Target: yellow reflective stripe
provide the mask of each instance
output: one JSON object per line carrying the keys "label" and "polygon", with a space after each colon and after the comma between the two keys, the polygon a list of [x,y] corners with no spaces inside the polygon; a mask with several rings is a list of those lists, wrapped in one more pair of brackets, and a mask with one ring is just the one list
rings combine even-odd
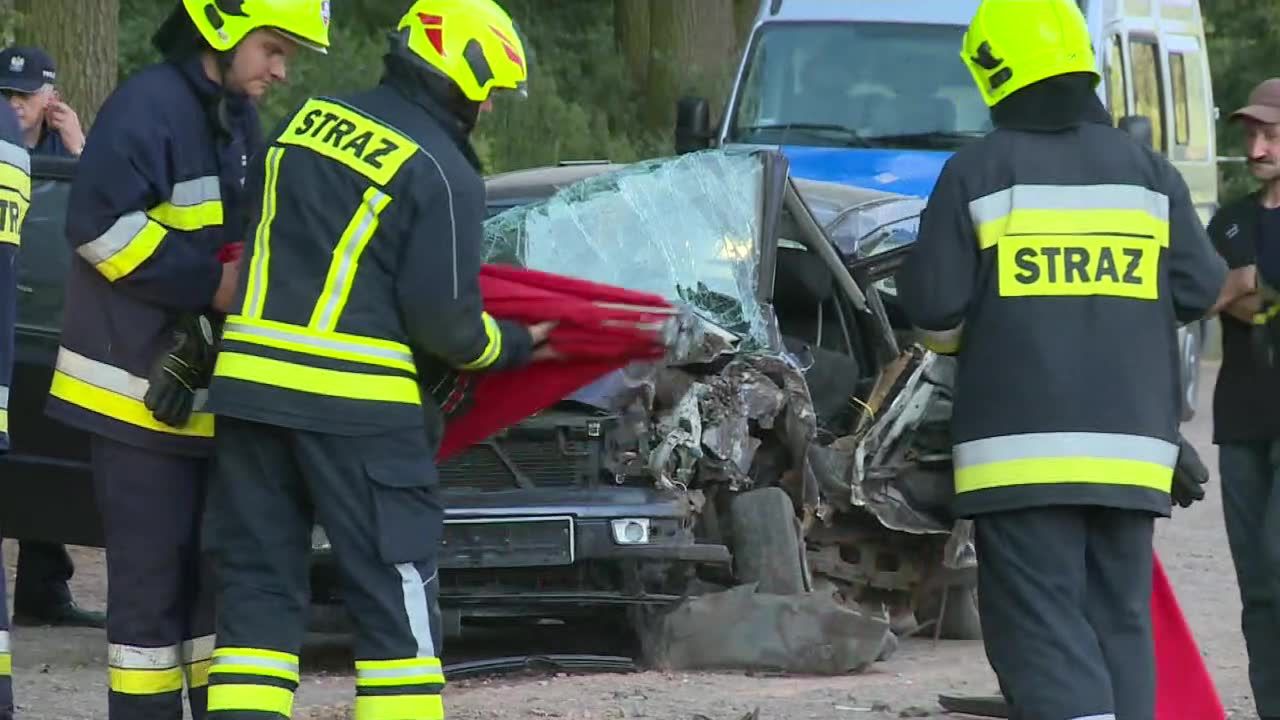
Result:
{"label": "yellow reflective stripe", "polygon": [[357,695],[354,716],[355,720],[444,720],[444,710],[442,697],[437,694],[420,694],[416,695],[395,695],[379,696]]}
{"label": "yellow reflective stripe", "polygon": [[144,213],[134,212],[121,217],[100,237],[77,248],[77,253],[107,279],[113,282],[131,273],[154,254],[169,231],[163,225],[151,220]]}
{"label": "yellow reflective stripe", "polygon": [[[130,375],[122,370],[87,358],[61,347],[49,391],[52,396],[69,403],[142,428],[163,433],[197,437],[214,437],[214,415],[203,412],[194,412],[184,428],[176,428],[156,420],[142,401],[149,383],[144,379]],[[204,407],[205,392],[197,393],[196,407]]]}
{"label": "yellow reflective stripe", "polygon": [[11,188],[0,187],[0,243],[7,243],[17,246],[21,246],[21,230],[30,205],[29,200]]}
{"label": "yellow reflective stripe", "polygon": [[291,120],[276,141],[280,143],[306,148],[362,175],[377,185],[385,187],[405,163],[418,152],[418,146],[402,133],[351,107],[329,99],[313,98],[306,103]]}
{"label": "yellow reflective stripe", "polygon": [[204,687],[208,685],[212,662],[211,660],[201,660],[186,665],[185,670],[187,680],[188,688],[193,688]]}
{"label": "yellow reflective stripe", "polygon": [[227,646],[218,648],[213,653],[213,658],[223,658],[248,657],[274,661],[291,665],[296,668],[298,661],[298,655],[269,649]]}
{"label": "yellow reflective stripe", "polygon": [[208,712],[225,711],[253,711],[278,714],[287,717],[291,717],[294,698],[294,692],[285,688],[247,684],[212,684],[208,688],[207,707]]}
{"label": "yellow reflective stripe", "polygon": [[1163,247],[1168,247],[1169,199],[1163,194],[1138,185],[1114,184],[1082,185],[1015,185],[969,202],[969,212],[982,249],[994,246],[1009,234],[1125,234],[1149,237]]}
{"label": "yellow reflective stripe", "polygon": [[10,653],[6,652],[0,652],[0,676],[7,676],[11,675],[12,669],[12,662]]}
{"label": "yellow reflective stripe", "polygon": [[404,377],[375,375],[324,369],[262,357],[224,351],[219,354],[214,372],[217,376],[263,384],[296,391],[333,397],[420,405],[421,401],[420,390],[416,380]]}
{"label": "yellow reflective stripe", "polygon": [[183,686],[183,674],[181,669],[176,667],[167,669],[153,670],[129,669],[109,667],[110,690],[119,693],[133,695],[155,695],[182,691]]}
{"label": "yellow reflective stripe", "polygon": [[961,325],[953,329],[944,331],[930,331],[917,328],[921,344],[927,349],[939,354],[949,355],[958,353],[960,349],[963,335],[963,322]]}
{"label": "yellow reflective stripe", "polygon": [[359,660],[355,663],[357,676],[356,683],[358,687],[383,687],[434,684],[442,685],[446,682],[441,661],[437,658],[424,657],[388,660]]}
{"label": "yellow reflective stripe", "polygon": [[7,409],[5,410],[0,410],[0,433],[9,433],[9,414]]}
{"label": "yellow reflective stripe", "polygon": [[31,184],[30,177],[27,171],[6,162],[0,159],[0,186],[13,191],[29,202],[31,194]]}
{"label": "yellow reflective stripe", "polygon": [[955,489],[959,493],[1003,487],[1079,483],[1142,487],[1169,492],[1178,453],[1178,445],[1154,438],[1124,434],[1064,432],[1002,436],[961,443],[954,447]]}
{"label": "yellow reflective stripe", "polygon": [[360,205],[349,222],[333,251],[333,256],[320,297],[317,301],[308,325],[312,329],[333,332],[348,300],[362,253],[379,226],[379,217],[391,201],[390,197],[375,188],[369,188],[365,192]]}
{"label": "yellow reflective stripe", "polygon": [[172,189],[169,200],[160,204],[148,211],[148,216],[169,228],[184,231],[193,231],[221,225],[224,219],[221,198],[220,181],[217,176],[206,176],[176,183]]}
{"label": "yellow reflective stripe", "polygon": [[410,686],[434,684],[444,685],[446,681],[443,673],[428,674],[404,675],[381,677],[357,677],[356,683],[357,687],[377,687]]}
{"label": "yellow reflective stripe", "polygon": [[270,148],[267,153],[262,204],[262,217],[257,227],[249,265],[249,275],[242,310],[243,315],[256,318],[262,316],[269,281],[270,241],[271,226],[275,218],[277,206],[277,183],[281,161],[285,151],[280,148]]}
{"label": "yellow reflective stripe", "polygon": [[419,669],[431,671],[439,671],[443,667],[441,662],[438,658],[415,657],[409,658],[382,660],[356,660],[355,665],[356,673],[406,669]]}
{"label": "yellow reflective stripe", "polygon": [[298,660],[297,656],[277,651],[252,648],[237,648],[227,647],[216,650],[214,654],[212,674],[232,674],[268,676],[288,680],[295,683],[299,682]]}
{"label": "yellow reflective stripe", "polygon": [[480,370],[488,367],[498,360],[502,351],[502,334],[497,322],[485,311],[482,316],[486,333],[487,343],[485,348],[479,356],[473,361],[463,365],[460,369],[468,371]]}
{"label": "yellow reflective stripe", "polygon": [[255,327],[247,324],[229,322],[224,328],[222,338],[226,341],[234,341],[277,348],[312,355],[403,370],[411,374],[416,374],[416,367],[411,352],[407,346],[400,348],[368,347],[360,338],[354,342],[349,339],[359,336],[340,336],[336,334],[323,334],[298,326],[291,326],[287,329]]}

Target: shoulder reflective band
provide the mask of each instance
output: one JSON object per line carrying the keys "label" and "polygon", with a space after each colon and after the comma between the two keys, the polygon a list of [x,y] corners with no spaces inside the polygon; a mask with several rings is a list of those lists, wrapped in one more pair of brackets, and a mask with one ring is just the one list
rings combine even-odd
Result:
{"label": "shoulder reflective band", "polygon": [[996,247],[1000,295],[1005,296],[1066,296],[1105,295],[1148,300],[1158,299],[1158,274],[1160,251],[1169,245],[1167,196],[1137,185],[1017,185],[970,202],[969,210],[982,250]]}
{"label": "shoulder reflective band", "polygon": [[132,695],[154,695],[181,692],[183,684],[183,674],[180,666],[178,646],[148,647],[132,646],[113,643],[109,645],[108,659],[110,688],[113,692]]}
{"label": "shoulder reflective band", "polygon": [[247,285],[241,313],[246,317],[257,318],[262,316],[268,287],[269,271],[271,226],[275,218],[277,206],[277,185],[280,166],[285,150],[280,148],[270,148],[267,153],[262,203],[262,216],[257,227],[250,258]]}
{"label": "shoulder reflective band", "polygon": [[11,142],[0,141],[0,242],[20,245],[21,230],[30,204],[31,190],[29,153]]}
{"label": "shoulder reflective band", "polygon": [[369,188],[366,192],[335,247],[323,289],[310,318],[309,328],[322,331],[333,331],[347,302],[362,253],[379,226],[379,216],[391,201],[389,196],[375,188]]}
{"label": "shoulder reflective band", "polygon": [[220,181],[217,176],[206,176],[177,183],[173,187],[170,200],[156,206],[147,213],[149,217],[171,229],[182,231],[193,231],[221,225],[223,221],[223,208],[221,200]]}
{"label": "shoulder reflective band", "polygon": [[286,128],[277,139],[279,143],[307,148],[364,176],[377,185],[386,186],[401,168],[418,150],[418,146],[398,131],[348,106],[329,100],[313,98],[294,116]]}
{"label": "shoulder reflective band", "polygon": [[1169,492],[1179,451],[1178,445],[1150,437],[1122,434],[1074,432],[1060,432],[1003,436],[961,443],[954,447],[955,491],[959,493],[1004,487],[1079,483],[1142,487],[1165,492]]}

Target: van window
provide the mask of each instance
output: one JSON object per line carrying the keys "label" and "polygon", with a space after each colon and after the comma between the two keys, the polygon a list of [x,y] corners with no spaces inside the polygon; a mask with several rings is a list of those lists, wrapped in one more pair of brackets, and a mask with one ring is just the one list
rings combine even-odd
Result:
{"label": "van window", "polygon": [[727,131],[728,142],[843,147],[871,146],[891,148],[956,149],[990,131],[990,115],[964,63],[957,57],[965,26],[878,22],[790,23],[765,24],[752,43],[739,98]]}
{"label": "van window", "polygon": [[1109,48],[1106,69],[1108,102],[1114,125],[1118,125],[1119,120],[1127,114],[1127,85],[1124,73],[1122,50],[1122,38],[1117,35],[1112,37]]}
{"label": "van window", "polygon": [[1175,125],[1172,160],[1201,161],[1208,159],[1208,134],[1210,129],[1203,56],[1198,50],[1172,52],[1169,56],[1170,73]]}
{"label": "van window", "polygon": [[1166,151],[1165,138],[1166,122],[1163,103],[1158,49],[1154,41],[1149,39],[1130,37],[1130,58],[1134,88],[1135,114],[1150,118],[1153,128],[1153,141],[1154,149],[1161,152]]}

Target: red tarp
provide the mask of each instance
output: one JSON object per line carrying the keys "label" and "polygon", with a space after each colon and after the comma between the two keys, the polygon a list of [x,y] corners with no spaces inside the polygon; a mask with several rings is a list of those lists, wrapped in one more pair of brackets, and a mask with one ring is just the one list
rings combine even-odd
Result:
{"label": "red tarp", "polygon": [[498,265],[483,265],[479,280],[486,311],[497,319],[517,321],[531,325],[546,321],[558,321],[548,341],[565,358],[536,363],[518,370],[462,374],[456,390],[444,404],[446,414],[458,409],[447,421],[445,434],[437,458],[443,462],[471,445],[550,406],[605,375],[636,360],[657,359],[664,356],[663,326],[675,313],[674,307],[662,297],[538,271]]}
{"label": "red tarp", "polygon": [[1226,715],[1209,673],[1189,627],[1181,611],[1171,585],[1157,555],[1155,559],[1151,604],[1157,673],[1157,689],[1156,720],[1222,720]]}

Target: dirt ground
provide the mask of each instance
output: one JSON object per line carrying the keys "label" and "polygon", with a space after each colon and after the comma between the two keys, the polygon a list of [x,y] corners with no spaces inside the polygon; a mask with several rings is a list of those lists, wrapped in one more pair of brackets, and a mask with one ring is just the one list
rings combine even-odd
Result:
{"label": "dirt ground", "polygon": [[[516,719],[611,720],[646,718],[669,720],[737,720],[758,708],[760,720],[803,720],[811,718],[847,718],[859,720],[945,716],[934,701],[940,692],[990,694],[996,686],[979,643],[911,640],[891,659],[860,675],[845,677],[774,677],[739,674],[656,673],[534,676],[453,682],[446,690],[447,715],[454,720]],[[1247,661],[1239,629],[1240,601],[1224,533],[1216,474],[1217,452],[1210,442],[1212,384],[1217,366],[1208,364],[1201,386],[1200,411],[1186,430],[1215,475],[1206,500],[1159,524],[1157,547],[1233,720],[1255,719],[1247,679]],[[20,720],[86,720],[106,717],[105,633],[95,630],[18,628],[14,633],[14,668]],[[312,647],[303,665],[310,666],[298,694],[295,717],[328,720],[350,717],[346,701],[354,689],[339,650]],[[106,595],[101,551],[76,548],[77,571],[72,587],[79,603],[101,608]],[[11,583],[16,546],[7,540],[4,551]]]}

